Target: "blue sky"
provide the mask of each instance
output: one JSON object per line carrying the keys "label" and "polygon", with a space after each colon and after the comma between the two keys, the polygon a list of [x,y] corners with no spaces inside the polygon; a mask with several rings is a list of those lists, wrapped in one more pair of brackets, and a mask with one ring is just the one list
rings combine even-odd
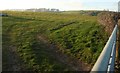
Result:
{"label": "blue sky", "polygon": [[35,8],[57,8],[61,10],[102,10],[106,9],[106,10],[108,9],[113,11],[117,11],[118,7],[117,9],[117,2],[120,0],[0,0],[0,10],[11,9],[20,9]]}

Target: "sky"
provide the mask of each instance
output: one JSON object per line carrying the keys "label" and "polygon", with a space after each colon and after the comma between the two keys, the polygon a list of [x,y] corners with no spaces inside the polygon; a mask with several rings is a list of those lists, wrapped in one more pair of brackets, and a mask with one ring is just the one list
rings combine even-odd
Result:
{"label": "sky", "polygon": [[70,10],[105,10],[103,9],[113,11],[117,11],[118,7],[117,3],[118,3],[119,0],[0,0],[0,10],[13,9],[22,9],[37,8],[54,8],[62,10],[67,10],[65,11]]}

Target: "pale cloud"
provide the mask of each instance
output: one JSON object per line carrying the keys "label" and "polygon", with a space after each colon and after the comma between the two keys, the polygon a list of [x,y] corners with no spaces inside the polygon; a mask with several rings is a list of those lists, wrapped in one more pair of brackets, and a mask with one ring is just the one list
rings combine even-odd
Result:
{"label": "pale cloud", "polygon": [[0,5],[0,9],[19,9],[34,8],[58,8],[62,10],[66,10],[67,8],[67,10],[74,9],[81,9],[79,8],[83,5],[79,2],[81,1],[67,0],[60,0],[62,1],[56,0],[3,0],[1,1],[2,3]]}
{"label": "pale cloud", "polygon": [[[1,2],[0,6],[0,10],[7,9],[20,9],[35,8],[57,8],[61,10],[80,10],[84,9],[82,10],[86,9],[90,9],[88,8],[93,9],[100,9],[100,8],[102,9],[111,7],[111,9],[115,9],[115,5],[110,6],[106,6],[110,3],[107,3],[108,2],[112,3],[110,5],[114,2],[116,2],[116,4],[117,6],[117,3],[119,0],[0,0],[0,4]],[[102,7],[103,5],[102,6],[103,3],[101,2],[106,2],[106,4],[105,3],[104,7]],[[101,6],[98,7],[98,4]],[[95,2],[97,3],[99,3],[97,4],[95,4]],[[90,5],[91,4],[93,5]]]}
{"label": "pale cloud", "polygon": [[[83,7],[82,4],[82,2],[78,2],[70,1],[71,2],[67,2],[61,3],[62,7],[63,5],[65,9],[67,10],[77,10],[75,9],[79,10]],[[71,9],[71,8],[72,8],[73,9]]]}
{"label": "pale cloud", "polygon": [[79,0],[82,2],[116,2],[120,1],[120,0]]}

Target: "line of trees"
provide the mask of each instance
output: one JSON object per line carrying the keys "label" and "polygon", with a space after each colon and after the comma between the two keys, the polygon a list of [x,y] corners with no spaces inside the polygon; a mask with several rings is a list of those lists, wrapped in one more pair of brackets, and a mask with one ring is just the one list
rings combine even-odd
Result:
{"label": "line of trees", "polygon": [[55,9],[55,8],[50,9],[48,8],[49,9],[43,8],[41,8],[37,9],[34,8],[30,9],[26,9],[26,11],[30,11],[37,12],[49,12],[47,11],[55,12],[59,12],[59,9]]}

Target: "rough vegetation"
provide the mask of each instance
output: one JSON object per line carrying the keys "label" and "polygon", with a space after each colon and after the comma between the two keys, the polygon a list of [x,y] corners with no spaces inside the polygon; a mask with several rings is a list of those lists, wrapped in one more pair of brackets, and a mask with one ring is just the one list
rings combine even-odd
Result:
{"label": "rough vegetation", "polygon": [[[120,31],[119,29],[118,38],[118,54],[119,66],[119,71],[120,69]],[[118,21],[117,19],[119,27],[118,27],[120,30],[120,13],[118,13]]]}
{"label": "rough vegetation", "polygon": [[111,34],[116,23],[117,24],[116,22],[117,16],[114,12],[101,12],[98,16],[98,21],[105,27],[105,31],[108,32],[109,36]]}
{"label": "rough vegetation", "polygon": [[[9,47],[6,46],[15,46],[10,49],[15,49],[22,60],[26,65],[25,67],[29,70],[40,71],[58,71],[77,70],[82,70],[86,69],[91,70],[86,68],[91,66],[86,65],[86,64],[90,64],[90,65],[94,64],[106,42],[108,37],[107,37],[105,32],[103,35],[104,30],[102,29],[104,29],[97,21],[97,17],[95,16],[82,15],[77,13],[72,14],[68,13],[68,14],[63,12],[59,13],[51,12],[18,12],[6,11],[2,13],[7,13],[9,17],[3,17],[3,27],[2,25],[3,31],[3,51],[4,56],[3,58],[4,62],[3,63],[3,70],[6,70],[6,61],[7,55],[6,51]],[[63,57],[55,54],[65,54],[64,59]],[[68,57],[74,58],[73,61],[69,60]],[[78,68],[82,66],[81,65],[85,65],[85,67],[84,67],[80,69]],[[61,53],[57,53],[54,51],[57,51]],[[74,59],[78,60],[79,61],[74,61]],[[6,37],[10,37],[7,40]],[[67,61],[67,62],[64,60],[68,59]],[[75,65],[79,63],[80,65]]]}

